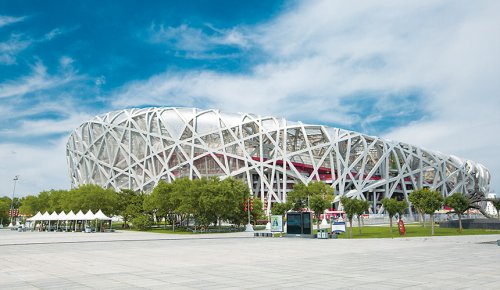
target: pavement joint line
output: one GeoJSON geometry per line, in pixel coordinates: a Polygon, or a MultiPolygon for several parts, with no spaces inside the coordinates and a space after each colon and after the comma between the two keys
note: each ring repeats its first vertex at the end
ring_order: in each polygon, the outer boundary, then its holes
{"type": "Polygon", "coordinates": [[[10,246],[16,246],[39,245],[60,244],[95,243],[102,243],[125,242],[137,242],[160,241],[173,241],[196,240],[209,240],[232,239],[248,239],[254,237],[202,237],[198,238],[168,238],[146,239],[129,239],[107,240],[96,240],[72,241],[48,242],[42,242],[20,243],[12,243],[0,244],[1,247],[10,246]]]}

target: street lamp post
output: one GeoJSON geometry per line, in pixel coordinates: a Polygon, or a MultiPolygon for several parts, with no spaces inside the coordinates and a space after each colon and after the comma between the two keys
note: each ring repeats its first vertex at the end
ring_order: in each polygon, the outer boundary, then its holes
{"type": "Polygon", "coordinates": [[[9,226],[13,226],[13,222],[14,208],[14,199],[15,193],[16,183],[19,179],[19,175],[16,175],[13,180],[14,181],[14,185],[13,189],[11,205],[10,209],[10,213],[11,217],[10,224],[9,226]]]}

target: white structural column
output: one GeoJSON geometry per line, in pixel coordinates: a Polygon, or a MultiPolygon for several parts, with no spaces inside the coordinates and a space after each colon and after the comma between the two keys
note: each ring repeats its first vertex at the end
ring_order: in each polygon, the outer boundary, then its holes
{"type": "Polygon", "coordinates": [[[418,188],[427,187],[441,191],[444,197],[457,191],[472,194],[475,189],[475,175],[482,194],[489,194],[490,173],[483,165],[453,156],[419,148],[409,144],[384,140],[380,138],[342,129],[293,122],[272,117],[241,113],[235,114],[222,113],[217,110],[203,110],[192,108],[143,108],[116,111],[95,117],[77,128],[71,135],[67,144],[67,158],[73,187],[89,183],[117,189],[126,188],[150,192],[161,179],[168,181],[181,177],[198,178],[213,176],[224,178],[231,176],[245,180],[255,196],[263,201],[267,198],[268,204],[286,201],[287,194],[296,182],[307,183],[318,180],[331,184],[337,195],[344,195],[370,200],[372,212],[382,212],[380,201],[383,197],[396,197],[407,200],[412,191],[418,188]]]}

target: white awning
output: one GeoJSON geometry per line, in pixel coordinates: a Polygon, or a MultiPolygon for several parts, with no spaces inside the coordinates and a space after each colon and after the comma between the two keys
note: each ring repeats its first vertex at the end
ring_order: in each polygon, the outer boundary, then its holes
{"type": "Polygon", "coordinates": [[[39,210],[33,217],[26,219],[29,221],[36,221],[41,220],[42,216],[42,215],[39,210]]]}
{"type": "Polygon", "coordinates": [[[90,209],[89,209],[87,213],[84,215],[84,219],[87,220],[94,220],[95,218],[95,216],[90,209]]]}
{"type": "Polygon", "coordinates": [[[80,210],[76,215],[76,220],[85,220],[85,216],[83,212],[80,210]]]}
{"type": "Polygon", "coordinates": [[[40,219],[41,220],[47,221],[50,220],[50,214],[46,211],[42,216],[40,219]]]}
{"type": "Polygon", "coordinates": [[[75,220],[77,219],[76,216],[72,210],[66,215],[66,220],[75,220]]]}
{"type": "Polygon", "coordinates": [[[58,215],[55,211],[49,216],[49,220],[52,221],[57,221],[58,219],[58,215]]]}
{"type": "Polygon", "coordinates": [[[58,216],[58,220],[62,221],[66,221],[67,220],[67,216],[64,211],[61,211],[59,215],[58,216]]]}
{"type": "Polygon", "coordinates": [[[104,220],[111,220],[111,218],[106,216],[101,210],[100,208],[99,210],[95,215],[95,219],[104,220]]]}

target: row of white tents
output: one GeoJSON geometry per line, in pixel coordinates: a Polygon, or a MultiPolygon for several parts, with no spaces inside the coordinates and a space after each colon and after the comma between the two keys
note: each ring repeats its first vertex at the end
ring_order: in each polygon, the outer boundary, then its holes
{"type": "Polygon", "coordinates": [[[58,215],[55,211],[50,214],[46,211],[43,215],[40,211],[34,216],[30,218],[26,219],[28,228],[35,228],[35,227],[39,230],[59,230],[61,229],[66,230],[70,229],[76,231],[79,223],[81,225],[80,229],[87,231],[87,226],[90,226],[90,221],[95,221],[96,228],[99,221],[101,222],[109,222],[109,226],[111,229],[112,218],[108,217],[100,210],[94,214],[90,209],[85,214],[80,210],[75,214],[72,210],[67,214],[62,210],[58,215]],[[60,228],[60,223],[64,223],[62,224],[60,228]],[[68,228],[68,222],[70,226],[68,228]],[[75,225],[71,225],[73,223],[75,225]]]}
{"type": "Polygon", "coordinates": [[[43,215],[40,211],[33,217],[27,219],[27,221],[33,222],[40,221],[80,221],[101,220],[111,221],[111,218],[107,216],[100,210],[94,214],[90,209],[85,214],[80,210],[76,214],[71,210],[67,215],[63,210],[58,215],[55,211],[50,214],[46,211],[43,215]]]}

